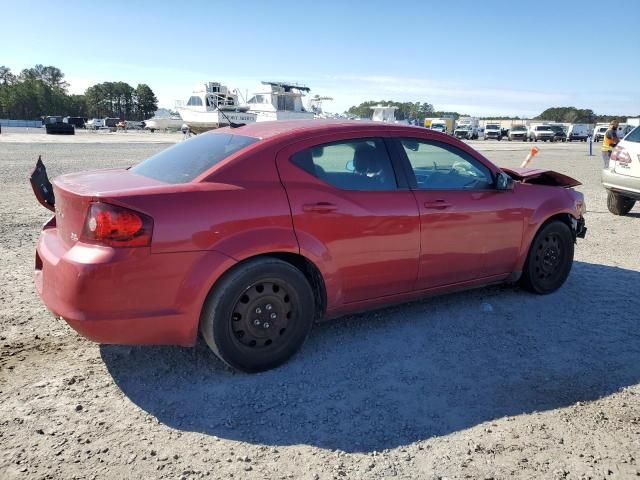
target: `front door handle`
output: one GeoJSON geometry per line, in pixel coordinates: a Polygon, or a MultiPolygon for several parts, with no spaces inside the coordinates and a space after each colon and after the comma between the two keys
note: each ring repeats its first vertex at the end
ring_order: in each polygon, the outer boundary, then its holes
{"type": "Polygon", "coordinates": [[[304,212],[327,213],[333,212],[333,211],[337,210],[337,206],[331,203],[325,202],[319,202],[312,204],[305,204],[302,208],[304,212]]]}
{"type": "Polygon", "coordinates": [[[445,209],[451,207],[452,205],[444,200],[439,199],[432,202],[426,202],[424,203],[424,207],[428,209],[445,209]]]}

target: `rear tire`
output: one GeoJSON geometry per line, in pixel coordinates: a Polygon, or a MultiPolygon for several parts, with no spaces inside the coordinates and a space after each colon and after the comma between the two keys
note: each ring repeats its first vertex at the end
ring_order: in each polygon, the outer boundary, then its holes
{"type": "Polygon", "coordinates": [[[564,284],[571,270],[574,254],[574,240],[573,235],[569,227],[561,221],[555,220],[543,226],[536,235],[531,245],[524,267],[521,283],[525,289],[538,294],[548,294],[554,292],[564,284]]]}
{"type": "Polygon", "coordinates": [[[205,302],[200,319],[200,330],[207,344],[218,357],[231,367],[249,373],[269,370],[284,363],[299,350],[311,330],[314,318],[314,297],[311,287],[302,272],[290,264],[275,258],[264,257],[248,261],[236,267],[222,278],[209,294],[205,302]]]}
{"type": "Polygon", "coordinates": [[[607,205],[608,209],[612,214],[617,215],[625,215],[629,213],[634,206],[636,201],[635,200],[610,191],[609,190],[607,200],[607,205]]]}

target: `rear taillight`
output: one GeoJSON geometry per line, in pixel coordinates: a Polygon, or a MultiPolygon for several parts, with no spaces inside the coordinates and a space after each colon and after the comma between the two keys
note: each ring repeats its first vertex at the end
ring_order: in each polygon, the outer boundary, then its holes
{"type": "Polygon", "coordinates": [[[620,146],[617,146],[612,150],[610,159],[613,161],[624,164],[627,164],[631,162],[631,156],[627,150],[620,146]]]}
{"type": "Polygon", "coordinates": [[[117,247],[133,247],[150,246],[153,227],[153,221],[150,217],[123,207],[102,203],[91,203],[87,213],[83,230],[82,241],[117,247]]]}

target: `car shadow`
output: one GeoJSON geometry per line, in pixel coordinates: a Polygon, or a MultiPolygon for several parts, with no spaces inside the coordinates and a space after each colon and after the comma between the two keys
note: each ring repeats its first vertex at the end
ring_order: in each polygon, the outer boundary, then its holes
{"type": "Polygon", "coordinates": [[[629,293],[640,285],[640,272],[576,261],[568,281],[559,291],[547,296],[536,296],[511,287],[492,287],[425,300],[317,325],[301,352],[279,369],[255,375],[240,374],[225,368],[200,341],[197,348],[101,346],[101,355],[116,384],[130,400],[168,426],[256,444],[279,445],[304,444],[350,452],[378,451],[462,430],[498,418],[559,408],[602,397],[640,382],[640,297],[629,293]]]}

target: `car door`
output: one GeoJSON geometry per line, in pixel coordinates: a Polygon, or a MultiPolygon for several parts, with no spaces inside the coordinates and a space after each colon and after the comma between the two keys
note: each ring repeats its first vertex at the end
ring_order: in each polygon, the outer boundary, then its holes
{"type": "Polygon", "coordinates": [[[513,191],[498,191],[494,186],[494,175],[491,169],[480,160],[464,150],[445,142],[414,138],[398,138],[395,143],[398,153],[404,160],[410,184],[414,192],[420,209],[421,227],[421,248],[419,274],[416,288],[420,290],[486,278],[506,276],[514,270],[521,244],[523,229],[523,211],[513,191]]]}
{"type": "Polygon", "coordinates": [[[383,136],[355,136],[343,133],[340,137],[333,136],[306,140],[284,148],[277,154],[277,166],[290,203],[293,223],[302,254],[311,259],[321,270],[326,285],[328,310],[341,305],[411,291],[416,280],[418,268],[420,219],[414,196],[405,181],[399,183],[383,136]]]}

